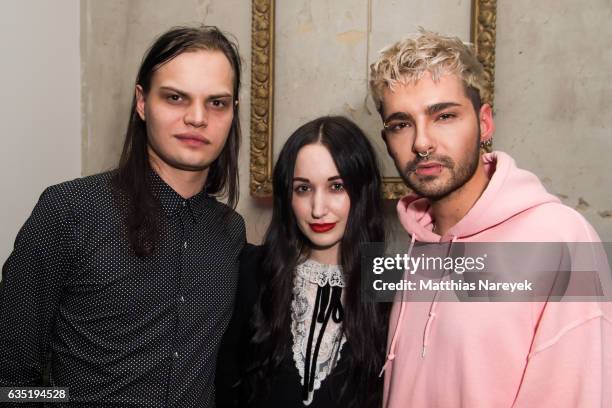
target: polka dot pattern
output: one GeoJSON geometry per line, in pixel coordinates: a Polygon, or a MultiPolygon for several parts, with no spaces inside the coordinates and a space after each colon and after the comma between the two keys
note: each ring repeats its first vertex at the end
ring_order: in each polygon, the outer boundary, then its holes
{"type": "Polygon", "coordinates": [[[71,400],[94,406],[189,407],[214,407],[214,376],[219,343],[231,317],[238,276],[238,258],[245,241],[244,221],[239,215],[203,191],[186,201],[151,171],[152,188],[162,208],[161,236],[154,254],[142,260],[131,252],[122,221],[123,215],[112,196],[110,185],[112,173],[108,172],[52,186],[43,193],[32,214],[18,234],[13,252],[3,267],[0,293],[0,385],[41,385],[44,369],[49,366],[49,380],[52,385],[70,387],[71,400]]]}

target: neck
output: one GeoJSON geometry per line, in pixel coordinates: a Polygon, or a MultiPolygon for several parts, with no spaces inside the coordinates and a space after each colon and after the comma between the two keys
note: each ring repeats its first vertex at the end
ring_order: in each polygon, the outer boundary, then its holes
{"type": "Polygon", "coordinates": [[[200,171],[190,171],[175,168],[166,163],[157,156],[153,151],[149,150],[149,157],[150,164],[153,169],[160,177],[168,185],[183,198],[187,199],[199,193],[205,185],[208,173],[208,168],[200,171]]]}
{"type": "Polygon", "coordinates": [[[340,263],[339,255],[340,257],[339,249],[340,243],[336,243],[336,244],[330,247],[322,248],[310,247],[309,258],[310,259],[322,264],[335,265],[341,264],[340,263]]]}
{"type": "Polygon", "coordinates": [[[435,222],[435,233],[442,236],[462,219],[474,205],[487,187],[489,180],[481,160],[476,171],[471,179],[462,186],[447,196],[439,200],[432,202],[432,215],[435,222]]]}

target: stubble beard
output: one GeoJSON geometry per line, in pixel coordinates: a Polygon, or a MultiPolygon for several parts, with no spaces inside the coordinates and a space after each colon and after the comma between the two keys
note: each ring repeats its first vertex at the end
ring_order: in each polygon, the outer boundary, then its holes
{"type": "Polygon", "coordinates": [[[470,150],[466,152],[460,163],[456,164],[453,159],[447,156],[438,156],[434,155],[429,157],[425,160],[418,157],[408,163],[400,173],[402,178],[408,187],[412,189],[415,193],[432,201],[438,201],[448,196],[459,189],[469,181],[473,177],[476,172],[480,158],[479,144],[480,136],[470,150]],[[420,176],[416,174],[416,167],[419,164],[430,160],[435,161],[442,164],[442,171],[448,171],[450,176],[445,180],[440,180],[441,175],[432,175],[420,176]]]}

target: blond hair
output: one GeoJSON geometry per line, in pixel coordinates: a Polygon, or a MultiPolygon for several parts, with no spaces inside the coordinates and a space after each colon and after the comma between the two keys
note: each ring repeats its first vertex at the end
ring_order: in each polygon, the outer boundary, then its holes
{"type": "Polygon", "coordinates": [[[383,93],[386,88],[392,89],[398,84],[416,83],[428,71],[431,75],[433,80],[438,81],[443,74],[457,74],[463,81],[466,88],[466,94],[470,95],[469,89],[477,91],[477,101],[471,100],[477,110],[486,89],[485,73],[482,65],[474,54],[472,46],[464,43],[458,37],[446,37],[436,33],[419,28],[419,33],[415,37],[403,39],[382,50],[377,61],[370,65],[370,87],[374,101],[379,112],[382,112],[383,93]]]}

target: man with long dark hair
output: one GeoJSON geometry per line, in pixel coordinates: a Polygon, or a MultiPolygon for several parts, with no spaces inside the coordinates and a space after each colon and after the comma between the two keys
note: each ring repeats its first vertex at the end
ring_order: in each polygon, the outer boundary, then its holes
{"type": "Polygon", "coordinates": [[[4,266],[0,294],[0,386],[48,385],[69,387],[70,400],[78,405],[207,407],[214,405],[214,372],[218,345],[231,315],[238,271],[238,256],[245,242],[244,221],[234,210],[238,194],[237,160],[240,141],[238,98],[240,86],[240,59],[236,45],[215,27],[174,28],[159,37],[146,54],[139,69],[124,148],[116,170],[48,187],[16,239],[14,250],[4,266]],[[228,206],[217,201],[215,197],[227,197],[228,206]]]}

